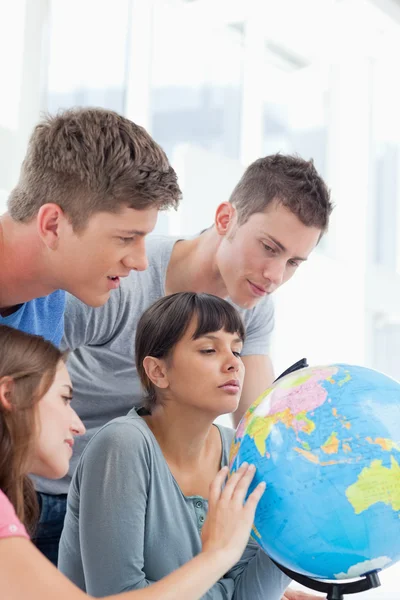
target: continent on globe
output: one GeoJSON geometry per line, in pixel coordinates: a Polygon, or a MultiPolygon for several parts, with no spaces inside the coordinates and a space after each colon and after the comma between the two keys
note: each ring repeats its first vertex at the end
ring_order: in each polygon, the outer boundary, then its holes
{"type": "Polygon", "coordinates": [[[381,460],[374,460],[369,467],[363,469],[358,477],[357,482],[347,488],[346,495],[354,509],[356,514],[360,514],[374,504],[381,502],[392,507],[394,511],[400,511],[400,466],[392,455],[390,468],[383,466],[381,460]]]}
{"type": "Polygon", "coordinates": [[[400,443],[397,443],[390,439],[382,438],[377,438],[374,440],[368,436],[366,439],[369,443],[378,445],[384,450],[391,452],[392,450],[396,450],[400,452],[400,443]]]}

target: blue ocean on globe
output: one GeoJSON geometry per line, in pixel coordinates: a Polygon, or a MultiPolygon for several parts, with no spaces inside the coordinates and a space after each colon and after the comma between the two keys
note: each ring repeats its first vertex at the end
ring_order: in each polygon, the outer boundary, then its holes
{"type": "Polygon", "coordinates": [[[231,449],[230,466],[233,473],[245,461],[255,464],[257,471],[249,493],[262,480],[268,484],[257,509],[252,535],[268,555],[283,566],[303,575],[318,579],[339,580],[353,578],[388,567],[400,559],[400,384],[379,372],[359,366],[335,364],[304,368],[281,378],[255,401],[240,422],[231,449]]]}

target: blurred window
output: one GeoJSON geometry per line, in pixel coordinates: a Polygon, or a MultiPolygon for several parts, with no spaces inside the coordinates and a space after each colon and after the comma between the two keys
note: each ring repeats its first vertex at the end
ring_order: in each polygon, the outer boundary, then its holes
{"type": "Polygon", "coordinates": [[[400,91],[394,83],[393,77],[396,67],[393,63],[379,60],[374,71],[373,104],[373,143],[372,147],[374,168],[373,213],[374,260],[378,264],[394,272],[400,272],[400,178],[399,174],[400,164],[400,121],[398,117],[400,98],[400,91]]]}
{"type": "Polygon", "coordinates": [[[326,75],[327,67],[305,66],[296,68],[289,60],[268,52],[267,57],[270,62],[268,72],[268,87],[265,94],[266,98],[264,112],[264,132],[263,154],[278,152],[291,154],[295,153],[306,159],[312,158],[318,171],[325,177],[327,170],[327,155],[329,92],[326,75]],[[280,61],[280,66],[273,63],[274,58],[280,61]]]}
{"type": "Polygon", "coordinates": [[[92,0],[69,0],[65,2],[61,0],[52,0],[50,18],[50,44],[49,51],[47,108],[52,114],[60,109],[75,106],[99,106],[123,113],[126,87],[126,73],[128,38],[128,30],[130,22],[130,0],[115,0],[111,3],[92,0]]]}
{"type": "Polygon", "coordinates": [[[238,158],[240,153],[240,126],[242,82],[242,61],[243,57],[242,32],[232,26],[214,23],[208,9],[204,6],[204,12],[196,10],[196,17],[192,14],[191,4],[172,1],[156,0],[154,12],[154,32],[152,54],[151,133],[171,157],[178,144],[190,143],[229,158],[238,158]]]}

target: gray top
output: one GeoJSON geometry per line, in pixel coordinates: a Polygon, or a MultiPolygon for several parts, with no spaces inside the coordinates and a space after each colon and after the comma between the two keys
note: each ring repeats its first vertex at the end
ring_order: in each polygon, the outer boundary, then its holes
{"type": "MultiPolygon", "coordinates": [[[[134,406],[139,407],[142,403],[142,392],[134,362],[134,345],[137,323],[143,312],[155,301],[165,295],[165,278],[172,251],[178,238],[154,235],[147,239],[146,245],[150,268],[142,272],[133,271],[126,279],[122,280],[120,288],[112,292],[110,300],[101,308],[90,308],[72,296],[67,295],[65,319],[65,334],[62,347],[74,350],[69,359],[68,366],[74,388],[73,406],[85,424],[87,431],[85,435],[76,439],[69,474],[62,480],[35,479],[37,490],[52,494],[67,493],[71,477],[84,448],[89,440],[99,428],[112,419],[125,415],[134,406]]],[[[274,323],[274,311],[271,297],[261,299],[255,308],[247,310],[240,309],[246,328],[246,338],[242,355],[265,355],[269,353],[270,338],[274,323]]]]}
{"type": "MultiPolygon", "coordinates": [[[[146,423],[133,409],[127,416],[119,418],[104,426],[93,438],[84,452],[73,478],[68,497],[67,512],[59,550],[59,569],[81,589],[96,597],[147,587],[184,564],[201,551],[201,531],[208,508],[207,500],[199,496],[184,496],[169,468],[155,437],[146,423]]],[[[210,600],[279,600],[290,581],[251,539],[241,559],[203,598],[210,600]]],[[[228,464],[230,446],[234,433],[231,429],[219,426],[222,442],[222,455],[221,466],[228,464]]]]}

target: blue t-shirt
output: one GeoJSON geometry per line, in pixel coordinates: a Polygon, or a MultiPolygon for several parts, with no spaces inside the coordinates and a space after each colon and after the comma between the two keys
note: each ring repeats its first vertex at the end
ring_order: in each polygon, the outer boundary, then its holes
{"type": "Polygon", "coordinates": [[[9,326],[27,333],[39,335],[50,341],[58,347],[60,345],[64,330],[64,317],[66,297],[65,291],[61,290],[57,290],[50,295],[32,300],[21,305],[17,311],[5,317],[0,316],[0,324],[9,326]]]}

